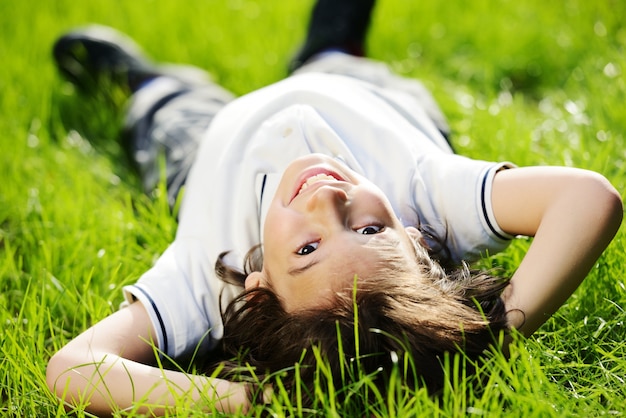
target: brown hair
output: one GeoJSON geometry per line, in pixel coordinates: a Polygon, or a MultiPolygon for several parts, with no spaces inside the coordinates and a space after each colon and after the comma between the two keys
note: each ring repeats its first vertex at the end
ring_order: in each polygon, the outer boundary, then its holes
{"type": "MultiPolygon", "coordinates": [[[[383,390],[396,358],[407,355],[413,366],[403,374],[404,382],[412,387],[423,385],[432,393],[437,393],[444,383],[445,371],[442,363],[446,353],[463,353],[471,366],[497,338],[500,332],[507,329],[505,308],[500,294],[509,281],[471,270],[464,264],[449,274],[432,260],[424,247],[414,242],[416,260],[421,270],[416,272],[390,248],[375,276],[366,279],[356,278],[353,288],[337,293],[330,306],[287,313],[276,294],[269,288],[258,288],[245,292],[227,306],[223,313],[224,335],[221,347],[226,358],[236,359],[219,363],[220,377],[231,378],[241,371],[241,364],[249,364],[258,380],[280,371],[281,383],[290,394],[297,384],[304,385],[301,402],[306,407],[315,403],[313,388],[318,358],[326,361],[331,372],[334,387],[339,388],[345,383],[345,371],[357,364],[361,374],[375,375],[377,390],[383,390]]],[[[229,268],[222,262],[223,254],[216,264],[216,272],[225,280],[242,282],[248,274],[261,268],[261,257],[257,247],[247,254],[244,272],[229,268]]]]}

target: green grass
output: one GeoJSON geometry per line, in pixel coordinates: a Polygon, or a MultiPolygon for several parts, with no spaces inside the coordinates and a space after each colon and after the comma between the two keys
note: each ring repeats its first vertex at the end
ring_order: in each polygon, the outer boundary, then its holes
{"type": "MultiPolygon", "coordinates": [[[[162,196],[143,196],[115,141],[117,115],[110,105],[98,107],[81,100],[58,78],[50,57],[50,45],[63,30],[91,21],[112,25],[133,36],[157,60],[192,63],[211,70],[219,82],[240,95],[284,77],[285,63],[303,36],[310,1],[210,0],[164,0],[18,1],[0,0],[0,145],[0,416],[62,416],[66,414],[45,388],[44,372],[48,357],[73,336],[119,307],[122,286],[135,281],[163,250],[175,232],[175,223],[162,196]]],[[[489,160],[511,160],[520,165],[548,164],[577,166],[601,172],[621,191],[625,189],[626,79],[626,3],[618,0],[551,2],[528,0],[417,2],[409,0],[382,0],[375,14],[369,46],[372,56],[385,61],[402,74],[421,78],[431,88],[449,117],[458,153],[489,160]]],[[[483,391],[461,396],[468,379],[448,388],[440,405],[420,391],[410,393],[399,388],[371,402],[369,411],[353,411],[325,396],[320,402],[321,415],[426,416],[624,416],[626,409],[626,306],[624,233],[622,229],[578,291],[531,339],[515,341],[510,362],[495,354],[481,372],[489,383],[483,391]]],[[[512,273],[528,243],[520,242],[488,261],[512,273]]],[[[290,405],[278,396],[272,405],[279,415],[299,415],[298,405],[290,405]]]]}

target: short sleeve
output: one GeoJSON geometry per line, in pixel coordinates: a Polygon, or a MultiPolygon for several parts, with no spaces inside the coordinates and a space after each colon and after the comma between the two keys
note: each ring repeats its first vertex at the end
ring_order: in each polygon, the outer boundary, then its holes
{"type": "Polygon", "coordinates": [[[200,242],[192,239],[176,239],[164,252],[153,267],[149,270],[133,285],[124,287],[126,301],[138,300],[145,306],[157,335],[157,344],[162,353],[173,358],[189,355],[197,349],[203,351],[213,349],[223,334],[219,299],[223,297],[230,299],[240,291],[236,286],[228,284],[211,274],[214,270],[200,242]]]}
{"type": "Polygon", "coordinates": [[[415,184],[415,203],[422,228],[436,237],[440,242],[432,244],[444,244],[450,253],[451,261],[455,263],[463,261],[472,262],[483,256],[494,254],[503,250],[509,245],[513,236],[502,230],[498,224],[493,212],[491,195],[494,176],[500,170],[515,167],[510,163],[494,163],[471,159],[458,155],[441,153],[424,155],[419,158],[415,184]]]}

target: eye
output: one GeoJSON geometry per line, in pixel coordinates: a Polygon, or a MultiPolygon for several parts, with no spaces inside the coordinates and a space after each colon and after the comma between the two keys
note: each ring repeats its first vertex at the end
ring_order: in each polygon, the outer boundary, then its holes
{"type": "Polygon", "coordinates": [[[376,234],[382,231],[383,227],[384,226],[376,225],[369,225],[357,229],[354,231],[360,234],[367,235],[376,234]]]}
{"type": "Polygon", "coordinates": [[[309,243],[303,246],[295,252],[297,253],[295,254],[302,255],[307,255],[313,252],[318,248],[319,242],[312,242],[314,243],[309,243]]]}

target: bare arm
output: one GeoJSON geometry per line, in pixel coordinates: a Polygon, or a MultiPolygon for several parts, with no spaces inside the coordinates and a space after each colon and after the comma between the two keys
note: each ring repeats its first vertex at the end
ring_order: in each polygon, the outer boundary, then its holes
{"type": "Polygon", "coordinates": [[[176,398],[187,395],[192,402],[203,400],[215,401],[216,409],[226,412],[233,412],[239,407],[247,407],[247,402],[244,385],[202,376],[194,376],[147,365],[155,360],[154,351],[150,343],[155,335],[144,306],[137,302],[109,316],[74,339],[52,357],[47,367],[47,384],[52,391],[65,402],[73,405],[87,403],[87,410],[98,415],[109,414],[113,411],[132,407],[139,401],[149,406],[143,407],[139,412],[161,415],[174,407],[176,398]]]}
{"type": "Polygon", "coordinates": [[[503,296],[511,324],[527,335],[531,334],[548,319],[577,288],[616,233],[623,217],[621,197],[605,178],[600,175],[589,171],[560,167],[531,167],[500,171],[494,179],[492,199],[496,219],[503,230],[512,234],[534,236],[531,246],[520,264],[503,296]],[[519,310],[524,313],[523,322],[519,310]]]}

